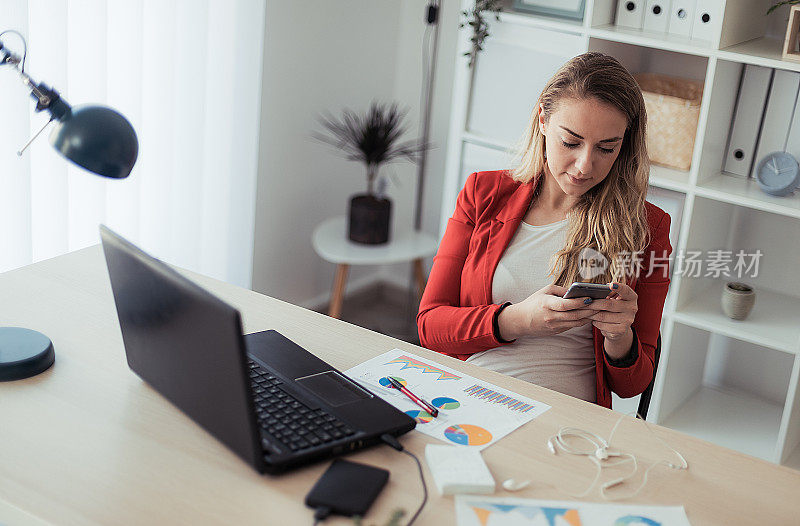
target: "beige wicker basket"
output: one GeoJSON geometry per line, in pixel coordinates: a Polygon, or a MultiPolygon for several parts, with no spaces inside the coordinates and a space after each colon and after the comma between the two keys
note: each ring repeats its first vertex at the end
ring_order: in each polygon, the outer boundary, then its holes
{"type": "Polygon", "coordinates": [[[642,73],[634,75],[642,90],[647,112],[647,144],[649,157],[652,163],[686,171],[690,169],[693,149],[698,122],[703,89],[703,84],[698,81],[648,73],[642,73]]]}

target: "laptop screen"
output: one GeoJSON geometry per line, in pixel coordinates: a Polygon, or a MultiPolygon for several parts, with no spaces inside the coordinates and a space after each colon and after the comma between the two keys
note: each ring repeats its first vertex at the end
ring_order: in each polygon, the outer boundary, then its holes
{"type": "Polygon", "coordinates": [[[101,237],[128,362],[131,369],[163,396],[249,463],[257,466],[262,462],[260,441],[252,408],[243,338],[239,312],[178,273],[162,262],[148,255],[106,227],[101,226],[101,237]]]}

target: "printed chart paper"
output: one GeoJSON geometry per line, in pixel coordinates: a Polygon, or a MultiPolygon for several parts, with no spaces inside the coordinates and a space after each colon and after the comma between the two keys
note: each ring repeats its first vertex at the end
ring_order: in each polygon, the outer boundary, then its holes
{"type": "Polygon", "coordinates": [[[682,506],[653,506],[604,504],[570,501],[554,501],[527,499],[487,497],[464,495],[457,495],[454,499],[458,526],[689,526],[690,524],[682,506]]]}
{"type": "Polygon", "coordinates": [[[489,446],[519,427],[548,410],[550,406],[429,361],[416,355],[398,349],[394,349],[345,371],[348,376],[417,421],[417,430],[448,443],[482,449],[489,446]],[[408,388],[411,392],[427,401],[439,410],[439,415],[435,418],[391,385],[387,378],[391,376],[408,388]]]}

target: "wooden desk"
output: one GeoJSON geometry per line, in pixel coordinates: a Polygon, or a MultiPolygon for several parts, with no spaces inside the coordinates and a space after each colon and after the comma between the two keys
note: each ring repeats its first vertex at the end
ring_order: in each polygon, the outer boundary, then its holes
{"type": "MultiPolygon", "coordinates": [[[[4,325],[18,325],[42,331],[54,341],[57,363],[45,373],[27,380],[0,384],[0,523],[28,522],[30,515],[55,524],[283,524],[312,524],[312,512],[303,506],[303,497],[328,464],[315,465],[280,477],[260,476],[128,370],[102,253],[97,246],[0,275],[0,319],[4,325]]],[[[500,489],[497,495],[568,500],[558,487],[581,492],[594,476],[594,466],[585,459],[549,454],[545,441],[563,425],[579,426],[607,437],[618,415],[606,409],[473,366],[323,315],[211,279],[192,275],[199,283],[242,310],[246,332],[275,329],[342,370],[397,346],[552,405],[553,409],[484,451],[484,457],[498,482],[510,477],[533,480],[531,487],[513,495],[500,489]]],[[[663,428],[655,431],[684,454],[691,468],[685,473],[654,469],[647,487],[632,503],[670,505],[683,504],[693,525],[797,524],[800,513],[800,473],[663,428]]],[[[351,459],[391,469],[391,480],[367,517],[370,524],[382,524],[399,505],[411,514],[421,500],[421,489],[412,459],[384,446],[350,455],[351,459]]],[[[665,448],[651,437],[640,421],[624,421],[613,444],[631,450],[647,465],[668,455],[665,448]]],[[[433,487],[432,497],[418,524],[455,524],[452,497],[439,497],[433,487]]],[[[414,431],[400,440],[421,457],[430,438],[414,431]]],[[[328,520],[332,524],[350,524],[343,519],[328,520]]],[[[595,493],[586,500],[601,501],[595,493]]]]}

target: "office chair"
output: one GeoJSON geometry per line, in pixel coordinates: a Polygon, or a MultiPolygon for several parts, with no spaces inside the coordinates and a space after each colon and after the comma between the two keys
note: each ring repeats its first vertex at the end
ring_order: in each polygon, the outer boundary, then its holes
{"type": "Polygon", "coordinates": [[[637,412],[639,417],[643,419],[646,419],[654,386],[658,366],[660,358],[661,342],[661,337],[659,332],[654,355],[654,361],[653,378],[642,394],[640,399],[637,412]]]}

